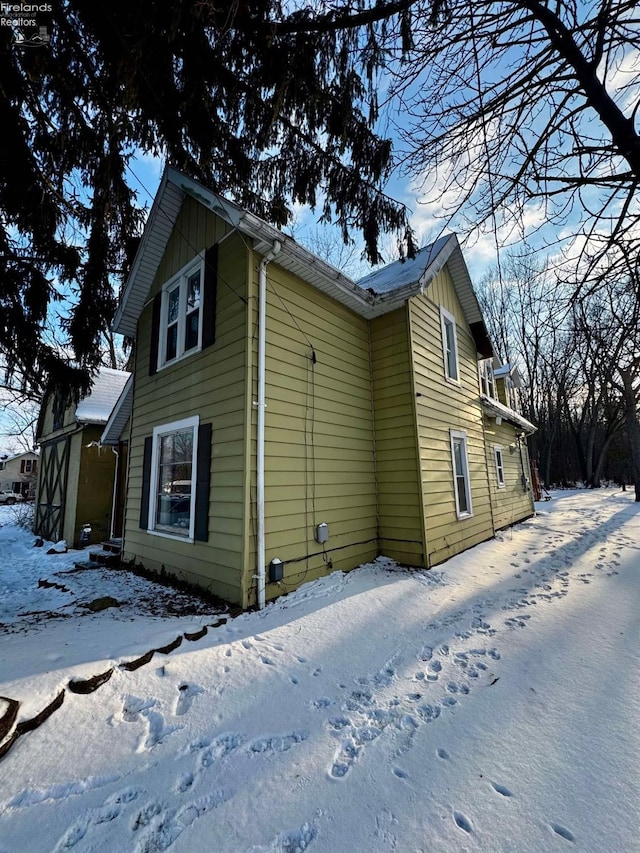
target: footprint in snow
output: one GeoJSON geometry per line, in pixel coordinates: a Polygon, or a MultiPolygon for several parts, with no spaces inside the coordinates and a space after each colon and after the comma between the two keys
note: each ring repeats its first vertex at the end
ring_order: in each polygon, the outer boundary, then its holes
{"type": "Polygon", "coordinates": [[[575,842],[575,837],[568,829],[561,825],[553,822],[550,826],[554,833],[555,833],[567,841],[571,842],[575,842]]]}
{"type": "Polygon", "coordinates": [[[251,754],[258,754],[281,753],[286,752],[294,746],[304,741],[308,738],[308,732],[303,730],[298,730],[276,735],[271,735],[255,739],[248,744],[247,751],[251,754]]]}
{"type": "Polygon", "coordinates": [[[437,757],[443,760],[448,760],[450,756],[446,749],[442,748],[438,748],[436,752],[437,757]]]}
{"type": "Polygon", "coordinates": [[[513,796],[512,792],[509,789],[502,785],[493,781],[490,782],[492,787],[496,792],[504,797],[509,797],[513,796]]]}
{"type": "Polygon", "coordinates": [[[126,696],[123,705],[121,716],[122,721],[129,723],[143,722],[146,732],[139,739],[136,751],[141,752],[151,749],[162,742],[168,736],[182,727],[166,725],[164,715],[153,708],[158,704],[156,699],[142,700],[132,696],[126,696]]]}
{"type": "Polygon", "coordinates": [[[458,827],[467,833],[473,833],[473,827],[471,822],[465,815],[457,811],[453,811],[453,817],[455,822],[458,827]]]}
{"type": "Polygon", "coordinates": [[[317,836],[317,829],[309,823],[305,823],[297,829],[278,836],[266,847],[262,846],[253,846],[247,853],[271,853],[276,850],[285,853],[304,853],[317,836]]]}
{"type": "Polygon", "coordinates": [[[196,696],[204,692],[202,688],[195,684],[189,683],[181,683],[178,688],[179,694],[176,703],[174,714],[177,716],[181,716],[188,712],[196,696]]]}

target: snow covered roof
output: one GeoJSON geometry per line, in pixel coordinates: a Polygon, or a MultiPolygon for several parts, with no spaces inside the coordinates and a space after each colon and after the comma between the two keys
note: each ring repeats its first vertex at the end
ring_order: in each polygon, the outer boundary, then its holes
{"type": "Polygon", "coordinates": [[[518,413],[498,401],[483,394],[481,397],[482,406],[485,412],[491,417],[500,418],[523,429],[525,433],[530,434],[534,433],[537,429],[534,425],[518,413]]]}
{"type": "Polygon", "coordinates": [[[95,424],[106,424],[113,408],[121,393],[130,375],[129,372],[105,368],[101,368],[95,379],[90,393],[80,401],[76,409],[75,420],[80,423],[95,424]]]}
{"type": "Polygon", "coordinates": [[[408,286],[425,283],[433,276],[430,266],[434,263],[453,235],[444,235],[434,242],[420,249],[413,259],[398,260],[370,273],[356,282],[358,286],[377,296],[394,292],[408,286]]]}
{"type": "Polygon", "coordinates": [[[502,378],[509,376],[512,380],[515,387],[518,388],[522,387],[522,377],[516,365],[508,363],[494,369],[494,376],[497,378],[502,378]]]}
{"type": "Polygon", "coordinates": [[[23,451],[5,456],[0,456],[0,461],[6,463],[16,459],[27,458],[25,457],[33,458],[37,458],[39,454],[35,451],[23,451]]]}

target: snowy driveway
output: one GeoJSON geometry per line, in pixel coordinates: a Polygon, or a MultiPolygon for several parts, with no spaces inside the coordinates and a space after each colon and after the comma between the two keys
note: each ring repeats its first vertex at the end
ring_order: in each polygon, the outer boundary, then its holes
{"type": "MultiPolygon", "coordinates": [[[[133,672],[116,667],[128,653],[127,638],[116,639],[124,623],[111,624],[113,655],[90,658],[56,645],[54,661],[42,647],[36,656],[26,635],[21,678],[13,666],[0,679],[0,694],[23,699],[32,712],[45,705],[70,678],[115,666],[113,677],[91,695],[67,695],[61,708],[37,730],[22,737],[0,763],[0,852],[12,851],[224,851],[342,853],[381,851],[637,851],[640,820],[639,511],[629,492],[559,492],[533,519],[429,572],[408,572],[383,559],[344,576],[338,573],[309,585],[258,614],[245,614],[133,672]]],[[[134,621],[128,637],[138,653],[145,644],[145,631],[163,634],[160,622],[134,621]]],[[[70,650],[81,626],[69,618],[64,623],[70,650]]],[[[1,636],[2,643],[19,643],[20,635],[1,636]]],[[[165,636],[175,634],[175,622],[168,623],[165,636]]]]}

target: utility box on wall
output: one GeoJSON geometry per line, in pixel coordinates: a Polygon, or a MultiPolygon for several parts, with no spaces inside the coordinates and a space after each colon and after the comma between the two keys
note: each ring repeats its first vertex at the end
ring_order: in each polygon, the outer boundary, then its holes
{"type": "Polygon", "coordinates": [[[270,561],[269,567],[269,582],[280,582],[283,578],[283,563],[279,558],[275,558],[270,561]]]}
{"type": "Polygon", "coordinates": [[[316,541],[320,544],[324,544],[328,541],[329,535],[328,525],[325,523],[321,523],[317,525],[316,532],[316,541]]]}

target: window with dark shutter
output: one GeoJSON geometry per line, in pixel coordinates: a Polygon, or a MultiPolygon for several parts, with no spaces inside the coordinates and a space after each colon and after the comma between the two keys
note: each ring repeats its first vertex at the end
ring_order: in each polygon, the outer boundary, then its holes
{"type": "Polygon", "coordinates": [[[149,508],[150,498],[151,472],[152,462],[153,438],[150,436],[145,438],[143,460],[142,489],[140,511],[140,521],[139,525],[141,529],[148,529],[149,508]]]}
{"type": "Polygon", "coordinates": [[[152,312],[152,321],[149,366],[149,375],[153,375],[157,372],[158,366],[159,341],[162,299],[162,294],[157,294],[154,298],[152,312]]]}

